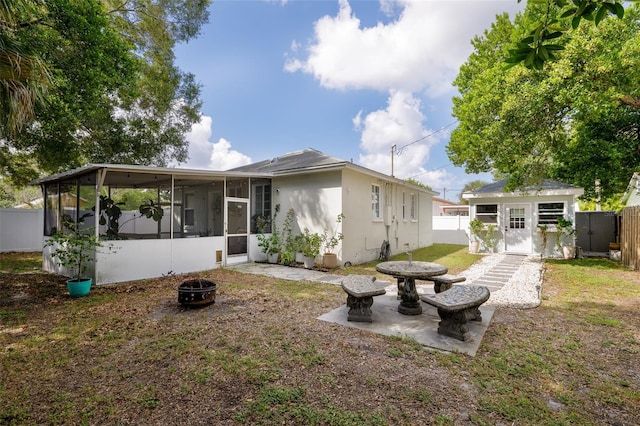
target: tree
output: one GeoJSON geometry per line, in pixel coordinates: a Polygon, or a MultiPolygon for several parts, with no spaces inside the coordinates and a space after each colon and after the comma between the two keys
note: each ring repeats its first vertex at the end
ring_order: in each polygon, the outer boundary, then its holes
{"type": "Polygon", "coordinates": [[[37,15],[17,25],[15,39],[26,45],[42,61],[52,66],[53,89],[48,92],[46,102],[34,105],[34,119],[18,134],[0,145],[0,173],[19,183],[24,183],[41,172],[57,172],[89,162],[112,162],[148,165],[166,165],[170,159],[185,161],[188,150],[185,135],[199,118],[199,89],[193,75],[184,73],[175,66],[173,50],[176,43],[186,41],[197,35],[202,24],[208,21],[208,0],[87,0],[41,0],[41,6],[36,9],[37,15]]]}
{"type": "Polygon", "coordinates": [[[468,199],[463,199],[461,195],[465,192],[471,191],[486,185],[490,183],[480,180],[475,180],[465,184],[459,195],[459,203],[464,205],[468,205],[469,203],[468,199]]]}
{"type": "Polygon", "coordinates": [[[461,68],[455,82],[461,95],[453,99],[453,113],[461,123],[453,132],[447,150],[452,162],[472,173],[498,171],[508,175],[508,190],[524,184],[536,184],[543,178],[554,178],[585,187],[587,197],[592,194],[596,177],[601,180],[603,197],[622,191],[640,160],[639,140],[640,114],[624,100],[640,95],[640,79],[636,70],[640,57],[640,7],[636,4],[629,7],[623,19],[610,19],[596,25],[582,25],[571,32],[570,38],[565,34],[561,36],[564,49],[561,57],[539,70],[522,67],[505,68],[499,59],[507,53],[513,40],[518,40],[545,11],[530,3],[523,14],[517,16],[513,24],[506,15],[499,16],[488,32],[472,41],[475,51],[461,68]]]}
{"type": "Polygon", "coordinates": [[[506,60],[511,66],[522,63],[528,68],[541,70],[547,61],[556,59],[556,52],[564,49],[563,45],[556,42],[567,30],[567,21],[570,20],[571,27],[575,30],[580,24],[583,19],[594,22],[596,26],[605,18],[610,15],[615,15],[622,20],[624,13],[623,0],[571,0],[530,0],[530,3],[542,4],[545,12],[541,18],[533,22],[532,29],[516,43],[515,48],[509,50],[509,55],[506,60]]]}
{"type": "Polygon", "coordinates": [[[35,103],[42,102],[45,91],[51,83],[49,71],[41,59],[31,53],[30,47],[21,42],[14,36],[19,29],[20,19],[29,19],[35,12],[35,4],[27,0],[15,0],[11,2],[0,1],[0,139],[9,136],[13,136],[23,128],[24,124],[33,118],[35,103]]]}
{"type": "Polygon", "coordinates": [[[430,191],[433,191],[432,187],[421,182],[413,178],[409,178],[405,180],[407,182],[414,185],[421,187],[430,191]]]}

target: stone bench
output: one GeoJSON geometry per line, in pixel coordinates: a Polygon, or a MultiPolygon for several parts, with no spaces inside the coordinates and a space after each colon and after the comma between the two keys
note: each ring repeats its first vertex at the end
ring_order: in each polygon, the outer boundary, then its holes
{"type": "Polygon", "coordinates": [[[466,279],[465,277],[452,275],[448,274],[443,274],[445,275],[435,276],[428,279],[434,283],[434,289],[435,293],[440,293],[447,290],[451,289],[454,283],[464,282],[466,279]]]}
{"type": "Polygon", "coordinates": [[[470,336],[468,329],[467,322],[471,320],[476,321],[482,321],[479,306],[488,300],[490,296],[488,288],[484,286],[468,285],[462,286],[456,285],[450,289],[434,295],[421,295],[421,300],[430,305],[435,306],[438,310],[438,314],[441,319],[438,329],[438,333],[464,341],[469,340],[470,336]]]}
{"type": "Polygon", "coordinates": [[[347,320],[357,322],[373,322],[371,308],[373,304],[373,296],[382,295],[386,293],[385,289],[378,288],[374,283],[376,278],[374,276],[358,275],[348,275],[342,281],[341,285],[343,289],[347,294],[347,300],[346,305],[350,308],[348,313],[347,320]]]}

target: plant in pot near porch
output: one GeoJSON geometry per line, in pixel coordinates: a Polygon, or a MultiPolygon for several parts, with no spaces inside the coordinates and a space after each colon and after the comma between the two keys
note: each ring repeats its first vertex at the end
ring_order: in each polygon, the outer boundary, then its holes
{"type": "Polygon", "coordinates": [[[560,254],[566,259],[570,259],[575,257],[575,229],[572,221],[560,216],[557,220],[556,229],[557,233],[556,237],[556,245],[560,254]]]}
{"type": "MultiPolygon", "coordinates": [[[[257,234],[256,237],[258,241],[258,245],[267,257],[269,263],[278,263],[278,260],[281,248],[281,243],[279,235],[276,228],[276,218],[280,208],[280,204],[275,205],[275,212],[273,218],[269,221],[260,224],[260,228],[265,229],[270,225],[271,230],[271,234],[267,235],[262,233],[257,234]]],[[[256,225],[258,228],[258,223],[256,225]]]]}
{"type": "Polygon", "coordinates": [[[322,242],[321,236],[316,233],[311,233],[306,227],[303,236],[304,240],[303,249],[304,261],[303,259],[305,268],[310,269],[315,265],[315,258],[319,255],[322,242]]]}
{"type": "Polygon", "coordinates": [[[331,235],[326,228],[321,236],[322,244],[325,249],[323,256],[323,265],[327,268],[332,269],[338,267],[337,255],[333,252],[338,244],[344,237],[342,233],[337,230],[345,217],[341,212],[337,217],[336,226],[331,235]]]}
{"type": "Polygon", "coordinates": [[[470,243],[470,253],[478,253],[480,244],[481,236],[485,230],[485,224],[477,217],[470,221],[469,225],[470,233],[471,237],[473,238],[470,243]]]}
{"type": "Polygon", "coordinates": [[[92,278],[85,277],[89,262],[93,262],[98,248],[102,247],[102,242],[95,236],[94,228],[89,228],[81,231],[80,227],[81,219],[77,224],[68,219],[63,221],[63,229],[52,236],[45,245],[45,247],[53,247],[51,254],[52,258],[56,259],[59,266],[65,268],[71,279],[67,281],[67,287],[71,296],[76,297],[86,296],[90,291],[92,283],[92,278]]]}

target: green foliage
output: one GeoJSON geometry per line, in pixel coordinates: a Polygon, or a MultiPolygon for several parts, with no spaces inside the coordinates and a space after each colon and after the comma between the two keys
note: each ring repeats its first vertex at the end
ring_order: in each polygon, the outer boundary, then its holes
{"type": "Polygon", "coordinates": [[[78,281],[82,279],[88,267],[88,263],[95,260],[96,250],[102,246],[101,242],[95,235],[92,228],[83,231],[80,228],[80,223],[74,223],[70,221],[64,221],[64,229],[55,234],[49,239],[45,245],[53,247],[51,255],[58,262],[59,266],[65,267],[70,274],[72,279],[78,281]]]}
{"type": "Polygon", "coordinates": [[[317,257],[320,252],[320,248],[322,244],[322,237],[317,233],[311,233],[306,227],[303,234],[304,243],[303,248],[303,252],[304,256],[311,257],[317,257]]]}
{"type": "MultiPolygon", "coordinates": [[[[131,0],[126,2],[111,0],[97,1],[43,0],[28,14],[20,14],[11,34],[16,43],[22,44],[31,56],[51,66],[51,86],[45,101],[33,103],[33,116],[17,134],[8,134],[0,122],[0,135],[8,137],[0,149],[0,173],[22,184],[41,172],[55,172],[92,162],[111,162],[147,165],[166,165],[170,159],[185,161],[187,153],[187,143],[184,136],[199,118],[199,87],[192,74],[185,74],[174,65],[173,49],[178,42],[185,42],[197,35],[201,26],[208,21],[208,1],[131,0]]],[[[4,77],[0,76],[0,88],[5,82],[4,77]]]]}
{"type": "Polygon", "coordinates": [[[640,159],[638,150],[640,122],[634,101],[640,97],[640,76],[636,71],[640,58],[640,5],[632,4],[627,8],[623,19],[604,20],[597,25],[583,25],[572,31],[570,38],[565,34],[558,38],[564,45],[562,56],[545,64],[544,70],[531,70],[524,67],[504,68],[502,60],[513,42],[528,34],[528,29],[544,18],[545,10],[536,2],[529,2],[524,12],[511,22],[506,15],[498,16],[491,29],[472,41],[475,51],[462,66],[454,82],[461,95],[453,99],[453,114],[460,122],[453,132],[447,149],[450,160],[470,173],[498,171],[508,176],[507,191],[522,185],[536,184],[546,177],[585,187],[585,198],[593,198],[596,177],[602,181],[602,198],[623,192],[640,159]]]}
{"type": "Polygon", "coordinates": [[[477,238],[480,238],[485,228],[484,224],[478,217],[475,218],[469,222],[469,227],[471,235],[477,238]]]}
{"type": "Polygon", "coordinates": [[[279,253],[281,249],[281,243],[278,231],[277,232],[276,222],[277,216],[280,210],[280,204],[275,205],[275,211],[272,220],[271,219],[272,230],[271,234],[267,235],[261,233],[256,236],[258,241],[258,245],[262,250],[263,254],[272,255],[279,253]]]}
{"type": "Polygon", "coordinates": [[[563,246],[570,245],[574,245],[573,237],[576,232],[572,221],[563,217],[558,217],[556,227],[557,232],[556,245],[559,251],[561,252],[563,246]]]}
{"type": "Polygon", "coordinates": [[[432,187],[417,180],[412,178],[409,178],[405,180],[407,182],[414,185],[418,186],[431,191],[433,190],[432,187]]]}
{"type": "Polygon", "coordinates": [[[468,205],[470,201],[461,197],[464,192],[468,192],[489,184],[490,183],[482,180],[475,180],[465,184],[459,194],[459,203],[464,205],[468,205]]]}
{"type": "Polygon", "coordinates": [[[530,30],[526,36],[515,43],[515,48],[509,50],[509,55],[505,60],[508,68],[521,63],[529,69],[542,70],[546,62],[558,59],[555,52],[562,51],[565,47],[557,41],[567,32],[565,21],[570,20],[572,29],[575,30],[583,19],[594,22],[596,26],[608,15],[614,15],[621,19],[624,17],[624,8],[622,4],[623,0],[547,0],[531,2],[530,3],[544,6],[544,13],[542,18],[534,23],[534,27],[530,30]]]}
{"type": "Polygon", "coordinates": [[[337,229],[341,226],[340,225],[345,217],[341,212],[337,217],[336,222],[336,226],[330,235],[329,230],[325,229],[321,235],[322,243],[327,253],[333,253],[333,251],[338,244],[345,236],[337,229]]]}

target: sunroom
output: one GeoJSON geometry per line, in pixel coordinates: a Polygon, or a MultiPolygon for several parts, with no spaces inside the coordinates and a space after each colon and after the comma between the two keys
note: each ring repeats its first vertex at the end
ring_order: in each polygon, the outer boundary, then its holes
{"type": "MultiPolygon", "coordinates": [[[[41,185],[45,201],[44,240],[69,223],[96,234],[104,242],[91,269],[96,285],[212,269],[222,266],[246,262],[262,257],[255,236],[256,219],[261,218],[262,232],[269,232],[268,227],[271,209],[271,180],[269,175],[243,172],[222,172],[123,165],[94,164],[42,179],[34,182],[41,185]]],[[[43,268],[50,272],[65,273],[50,256],[51,247],[45,247],[43,253],[43,268]]]]}

